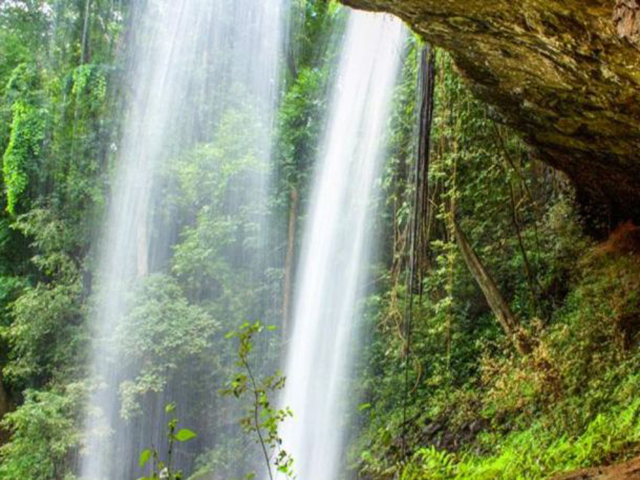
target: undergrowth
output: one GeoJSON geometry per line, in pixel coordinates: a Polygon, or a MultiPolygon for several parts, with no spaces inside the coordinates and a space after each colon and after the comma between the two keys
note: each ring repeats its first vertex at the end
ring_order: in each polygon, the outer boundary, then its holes
{"type": "MultiPolygon", "coordinates": [[[[450,404],[448,408],[452,417],[465,410],[463,423],[482,418],[490,426],[455,453],[437,449],[432,445],[418,448],[406,466],[401,467],[403,480],[432,479],[528,479],[549,478],[559,473],[581,468],[617,462],[638,453],[640,444],[640,355],[638,348],[640,309],[640,258],[617,231],[608,242],[588,249],[578,263],[576,278],[563,304],[548,324],[534,326],[539,345],[529,357],[484,355],[481,368],[482,381],[468,397],[471,401],[450,404]],[[477,407],[475,411],[468,410],[471,403],[477,407]]],[[[637,233],[636,229],[629,229],[629,235],[637,233]]],[[[452,398],[462,398],[458,391],[452,398]]]]}

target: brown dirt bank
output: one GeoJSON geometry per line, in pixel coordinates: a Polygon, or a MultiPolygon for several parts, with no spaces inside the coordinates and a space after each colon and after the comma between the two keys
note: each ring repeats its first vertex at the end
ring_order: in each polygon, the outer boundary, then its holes
{"type": "Polygon", "coordinates": [[[605,467],[600,467],[585,469],[555,477],[554,480],[625,480],[640,479],[640,456],[634,459],[622,464],[605,467]]]}

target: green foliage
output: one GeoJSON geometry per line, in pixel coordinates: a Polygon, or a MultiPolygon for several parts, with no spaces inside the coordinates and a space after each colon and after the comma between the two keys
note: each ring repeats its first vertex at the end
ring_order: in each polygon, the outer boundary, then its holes
{"type": "MultiPolygon", "coordinates": [[[[616,461],[633,452],[640,439],[638,410],[639,266],[636,248],[622,249],[613,240],[599,246],[584,238],[572,207],[573,199],[564,179],[535,161],[517,136],[493,118],[494,113],[472,97],[445,54],[439,53],[429,184],[431,209],[424,226],[430,236],[415,292],[407,292],[406,276],[417,130],[416,86],[419,69],[419,40],[411,39],[389,122],[390,140],[382,183],[385,207],[380,224],[383,254],[379,265],[371,265],[377,281],[365,305],[367,331],[372,332],[352,394],[362,395],[363,407],[353,414],[360,429],[349,459],[353,467],[374,478],[541,478],[574,468],[616,461]],[[519,358],[512,351],[460,256],[450,231],[453,211],[517,317],[539,342],[531,357],[519,358]],[[410,299],[413,304],[413,328],[409,360],[403,322],[410,299]],[[407,412],[403,411],[406,366],[409,374],[407,412]],[[404,431],[408,456],[398,447],[404,431]],[[467,434],[471,425],[482,425],[480,433],[467,434]]],[[[278,360],[279,339],[256,337],[263,327],[243,319],[276,318],[280,313],[284,225],[293,188],[298,192],[303,213],[326,106],[326,90],[345,17],[336,1],[296,0],[292,6],[286,80],[276,120],[277,140],[274,149],[273,196],[268,208],[257,204],[251,184],[260,189],[268,171],[263,159],[269,143],[249,92],[241,90],[207,92],[226,110],[207,125],[176,125],[175,139],[185,130],[194,141],[186,150],[168,138],[167,170],[154,180],[163,185],[162,205],[150,214],[171,239],[157,249],[153,273],[127,295],[131,310],[118,324],[115,356],[132,375],[120,379],[121,415],[137,423],[143,408],[169,391],[188,392],[187,422],[204,421],[211,430],[225,426],[209,451],[198,448],[193,478],[234,477],[237,463],[255,469],[252,446],[225,422],[242,408],[241,428],[265,450],[267,464],[292,477],[293,459],[282,449],[277,427],[292,412],[272,406],[273,397],[284,384],[282,374],[269,375],[269,366],[278,360]],[[239,350],[235,353],[220,333],[231,329],[239,350]],[[230,375],[226,399],[213,395],[230,375]],[[258,257],[262,241],[272,247],[267,260],[258,257]],[[247,267],[251,263],[269,264],[268,273],[247,267]]],[[[81,414],[86,360],[88,301],[96,262],[94,245],[119,142],[122,101],[128,93],[117,53],[129,2],[60,0],[19,0],[0,4],[0,148],[5,196],[0,209],[0,374],[15,410],[3,418],[0,479],[59,479],[71,474],[71,461],[81,442],[77,417],[81,414]]],[[[168,423],[169,455],[162,460],[154,447],[141,453],[152,479],[168,473],[174,446],[194,438],[193,431],[180,429],[174,416],[168,423]]],[[[199,95],[188,94],[188,108],[206,109],[199,95]]],[[[223,51],[214,66],[225,69],[233,59],[223,51]]]]}
{"type": "Polygon", "coordinates": [[[27,288],[14,304],[12,310],[13,321],[3,334],[11,347],[10,362],[4,370],[7,379],[14,382],[37,381],[41,384],[45,379],[59,374],[72,367],[82,336],[83,328],[79,324],[79,313],[78,306],[79,286],[75,284],[48,287],[42,284],[32,288],[27,288]],[[52,345],[62,345],[63,338],[68,340],[64,348],[51,348],[52,345]]]}
{"type": "Polygon", "coordinates": [[[32,480],[55,480],[64,477],[71,459],[70,452],[78,448],[81,440],[80,423],[78,416],[84,393],[82,384],[70,384],[64,390],[48,391],[26,390],[24,400],[21,406],[3,418],[0,426],[11,433],[11,441],[0,447],[0,478],[32,480]]]}
{"type": "MultiPolygon", "coordinates": [[[[376,332],[366,350],[366,372],[357,380],[370,406],[358,414],[364,427],[352,453],[352,465],[363,474],[409,480],[427,478],[490,479],[547,478],[564,471],[616,461],[635,451],[640,430],[636,389],[640,307],[638,277],[637,234],[634,226],[624,226],[601,246],[585,238],[573,209],[570,189],[557,176],[532,160],[515,136],[492,120],[486,108],[473,100],[451,68],[449,59],[439,54],[429,183],[431,214],[425,227],[430,235],[427,261],[418,273],[420,292],[414,293],[408,405],[403,413],[406,338],[402,329],[408,300],[402,267],[406,262],[406,227],[413,186],[408,167],[413,161],[411,120],[415,114],[398,95],[392,128],[394,162],[387,166],[384,183],[387,202],[387,231],[392,231],[384,288],[369,299],[367,322],[376,332]],[[512,309],[538,343],[532,355],[519,357],[510,348],[476,284],[459,255],[450,231],[452,210],[512,309]],[[404,432],[408,458],[399,446],[404,432]]],[[[406,83],[416,75],[408,70],[406,83]]]]}
{"type": "Polygon", "coordinates": [[[41,277],[49,280],[31,286],[23,279],[13,285],[21,285],[20,294],[9,306],[10,323],[0,329],[0,334],[10,347],[9,362],[3,370],[7,379],[18,384],[43,385],[54,377],[61,379],[76,368],[77,359],[85,344],[86,335],[83,323],[82,286],[77,263],[65,252],[69,239],[64,222],[52,217],[51,212],[41,209],[34,209],[30,213],[20,216],[13,227],[32,240],[32,248],[39,253],[30,259],[41,277]]]}
{"type": "MultiPolygon", "coordinates": [[[[392,445],[393,431],[377,430],[373,450],[363,450],[360,457],[370,471],[393,472],[400,468],[404,479],[432,478],[489,479],[547,478],[560,472],[614,461],[635,450],[640,432],[640,404],[637,400],[637,328],[628,323],[640,314],[637,279],[640,263],[639,258],[618,247],[616,242],[624,244],[624,236],[634,237],[624,230],[606,244],[585,248],[579,261],[574,261],[570,290],[549,324],[537,326],[538,346],[530,358],[496,354],[487,348],[480,363],[481,383],[451,390],[435,382],[436,391],[429,393],[430,408],[425,412],[425,424],[435,418],[446,418],[453,435],[464,435],[456,430],[456,425],[464,426],[480,419],[489,422],[489,426],[472,441],[453,454],[432,446],[419,448],[404,468],[381,461],[375,453],[392,445]]],[[[556,233],[565,245],[557,248],[582,249],[589,243],[583,239],[569,237],[577,233],[568,216],[551,211],[546,228],[551,228],[557,218],[563,219],[556,233]]],[[[383,418],[388,422],[398,421],[388,413],[383,418]]],[[[557,208],[566,214],[566,206],[561,203],[557,208]]]]}
{"type": "Polygon", "coordinates": [[[279,144],[281,159],[278,166],[283,169],[283,174],[288,182],[295,185],[299,181],[298,176],[309,169],[312,160],[315,156],[315,146],[320,131],[321,117],[325,107],[324,91],[327,72],[323,69],[305,67],[300,70],[295,81],[287,92],[280,110],[280,140],[279,144]]]}
{"type": "Polygon", "coordinates": [[[91,1],[87,35],[83,36],[85,3],[74,0],[19,0],[0,3],[0,150],[4,193],[0,215],[0,374],[12,411],[3,418],[0,478],[68,479],[75,466],[74,458],[81,439],[77,421],[83,410],[83,389],[78,382],[85,374],[87,335],[85,302],[91,288],[91,242],[95,235],[95,226],[100,217],[111,134],[116,130],[117,109],[105,109],[112,99],[108,85],[114,73],[113,42],[123,20],[122,9],[111,2],[91,1]],[[84,63],[79,54],[84,36],[84,63]]]}
{"type": "Polygon", "coordinates": [[[122,417],[128,418],[141,413],[140,398],[149,392],[162,392],[172,375],[191,362],[206,356],[220,325],[202,308],[188,303],[181,288],[175,280],[165,275],[156,274],[148,277],[133,293],[132,304],[128,315],[121,321],[116,330],[117,348],[127,364],[139,365],[137,378],[122,382],[120,388],[122,417]]]}
{"type": "Polygon", "coordinates": [[[167,215],[177,214],[181,221],[187,220],[181,230],[181,241],[174,247],[173,272],[185,288],[187,296],[193,302],[208,302],[217,318],[227,318],[231,321],[251,313],[246,309],[256,303],[248,297],[256,294],[255,290],[245,288],[248,284],[251,271],[247,266],[250,259],[255,257],[260,235],[260,224],[265,206],[256,204],[256,195],[241,186],[255,182],[257,189],[261,176],[265,174],[265,166],[262,162],[258,146],[247,134],[260,128],[248,107],[225,112],[218,127],[216,144],[199,145],[172,164],[169,178],[176,178],[178,182],[169,185],[167,195],[167,215]],[[248,259],[242,263],[230,261],[236,256],[248,259]],[[235,294],[243,288],[246,292],[242,297],[235,294]]]}
{"type": "Polygon", "coordinates": [[[317,149],[327,105],[327,86],[332,72],[330,68],[337,54],[339,32],[343,27],[345,15],[336,2],[329,2],[322,0],[296,0],[292,5],[290,33],[293,37],[287,59],[287,85],[277,119],[277,137],[275,161],[275,175],[278,180],[277,189],[273,203],[276,208],[287,208],[292,188],[296,188],[302,198],[304,199],[314,159],[317,157],[317,149]]]}
{"type": "Polygon", "coordinates": [[[184,443],[197,437],[196,433],[186,428],[177,429],[178,421],[175,415],[176,406],[174,402],[165,406],[165,413],[169,414],[172,416],[167,425],[168,449],[165,461],[161,459],[159,454],[156,448],[146,449],[141,452],[139,458],[139,467],[143,468],[151,461],[151,472],[149,476],[142,477],[138,480],[153,480],[157,479],[180,480],[185,477],[183,472],[172,469],[172,456],[176,443],[184,443]]]}
{"type": "Polygon", "coordinates": [[[31,264],[46,278],[64,283],[72,283],[78,280],[80,266],[75,254],[79,239],[76,236],[74,230],[65,219],[61,218],[58,213],[50,209],[42,208],[34,208],[29,212],[19,216],[12,225],[13,230],[20,232],[29,243],[34,254],[30,259],[31,264]]]}
{"type": "Polygon", "coordinates": [[[7,87],[9,94],[15,97],[11,108],[12,112],[12,119],[9,142],[3,156],[3,177],[6,189],[7,203],[7,211],[14,214],[21,198],[27,189],[29,180],[29,173],[37,169],[38,159],[40,155],[45,134],[46,114],[43,109],[34,104],[32,90],[37,88],[37,81],[33,68],[23,64],[16,68],[7,87]]]}
{"type": "MultiPolygon", "coordinates": [[[[638,422],[640,411],[640,402],[636,399],[630,399],[628,406],[619,405],[597,415],[586,427],[581,434],[574,436],[563,435],[541,423],[536,423],[524,431],[512,434],[499,440],[499,448],[494,456],[481,456],[472,454],[454,455],[431,448],[420,449],[415,455],[410,463],[404,470],[401,478],[405,480],[432,479],[456,479],[487,480],[499,477],[506,480],[526,478],[537,479],[547,478],[562,472],[609,462],[618,458],[620,452],[635,446],[640,439],[640,428],[638,422]]],[[[496,437],[490,437],[486,440],[496,441],[496,437]]]]}
{"type": "Polygon", "coordinates": [[[291,50],[289,62],[295,65],[289,65],[290,69],[295,66],[305,67],[312,66],[318,66],[328,56],[332,55],[334,50],[331,44],[331,35],[335,36],[336,30],[336,24],[342,12],[338,2],[322,0],[295,0],[292,4],[291,50]]]}
{"type": "MultiPolygon", "coordinates": [[[[248,396],[250,400],[250,405],[247,410],[247,414],[240,421],[245,432],[255,435],[263,451],[265,461],[270,479],[274,478],[272,470],[272,459],[277,472],[284,474],[287,478],[293,476],[293,458],[282,447],[282,440],[279,435],[279,425],[293,415],[288,407],[280,409],[273,407],[270,396],[279,390],[283,389],[285,384],[285,377],[278,372],[262,379],[256,377],[251,365],[251,354],[254,348],[254,336],[263,331],[264,327],[259,321],[252,324],[246,323],[226,336],[230,339],[234,338],[238,340],[238,355],[237,366],[239,370],[234,375],[227,388],[220,393],[227,395],[232,395],[238,399],[248,396]]],[[[254,478],[256,474],[250,473],[246,478],[254,478]]]]}
{"type": "Polygon", "coordinates": [[[72,85],[71,92],[76,98],[76,103],[79,104],[85,103],[88,111],[92,113],[100,113],[105,101],[107,90],[106,79],[102,71],[96,65],[87,64],[77,67],[72,73],[72,85]]]}

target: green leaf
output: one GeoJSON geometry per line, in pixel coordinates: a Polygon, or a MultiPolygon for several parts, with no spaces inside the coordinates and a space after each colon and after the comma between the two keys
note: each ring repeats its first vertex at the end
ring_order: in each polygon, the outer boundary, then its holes
{"type": "Polygon", "coordinates": [[[140,453],[139,460],[139,465],[141,468],[144,467],[147,462],[148,462],[152,455],[152,451],[149,449],[145,449],[140,453]]]}
{"type": "Polygon", "coordinates": [[[190,440],[196,437],[197,435],[196,433],[188,429],[180,429],[175,436],[175,439],[180,442],[185,442],[190,440]]]}
{"type": "Polygon", "coordinates": [[[165,412],[167,413],[171,413],[176,410],[176,406],[175,402],[171,402],[165,406],[165,412]]]}

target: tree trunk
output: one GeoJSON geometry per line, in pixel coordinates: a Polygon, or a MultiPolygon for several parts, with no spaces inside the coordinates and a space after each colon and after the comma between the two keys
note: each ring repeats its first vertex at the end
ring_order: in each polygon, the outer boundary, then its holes
{"type": "Polygon", "coordinates": [[[288,326],[290,317],[291,301],[292,294],[293,262],[295,251],[295,243],[296,223],[298,200],[298,194],[297,189],[293,186],[290,196],[289,219],[288,225],[287,248],[285,263],[283,294],[283,307],[282,330],[282,336],[285,341],[288,334],[288,326]]]}
{"type": "Polygon", "coordinates": [[[83,26],[83,30],[81,50],[81,55],[80,64],[83,65],[90,62],[89,41],[89,35],[90,13],[91,0],[85,0],[85,8],[83,26]]]}
{"type": "MultiPolygon", "coordinates": [[[[3,378],[1,370],[0,373],[0,421],[9,410],[9,399],[3,383],[3,378]]],[[[2,431],[0,431],[0,439],[1,441],[2,431]]]]}
{"type": "Polygon", "coordinates": [[[507,335],[521,355],[531,354],[532,348],[530,340],[523,331],[518,320],[512,312],[508,304],[502,296],[497,287],[495,282],[489,273],[485,268],[471,246],[464,233],[454,219],[453,224],[455,237],[462,256],[466,264],[483,293],[491,309],[507,335]]]}

